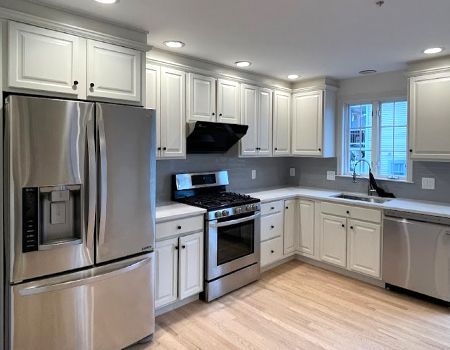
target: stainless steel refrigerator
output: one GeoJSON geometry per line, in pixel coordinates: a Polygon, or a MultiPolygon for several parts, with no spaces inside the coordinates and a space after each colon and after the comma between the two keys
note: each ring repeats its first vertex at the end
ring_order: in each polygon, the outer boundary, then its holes
{"type": "Polygon", "coordinates": [[[154,333],[153,257],[155,222],[155,111],[130,106],[11,95],[5,99],[4,154],[5,233],[6,277],[6,302],[7,345],[12,349],[79,350],[120,349],[149,336],[154,333]]]}

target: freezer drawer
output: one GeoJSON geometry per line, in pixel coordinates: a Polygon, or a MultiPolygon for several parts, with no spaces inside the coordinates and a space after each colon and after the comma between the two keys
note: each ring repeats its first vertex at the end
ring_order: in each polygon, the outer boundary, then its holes
{"type": "Polygon", "coordinates": [[[121,262],[80,272],[11,287],[11,349],[81,350],[108,350],[121,349],[152,334],[154,330],[153,253],[121,262]]]}

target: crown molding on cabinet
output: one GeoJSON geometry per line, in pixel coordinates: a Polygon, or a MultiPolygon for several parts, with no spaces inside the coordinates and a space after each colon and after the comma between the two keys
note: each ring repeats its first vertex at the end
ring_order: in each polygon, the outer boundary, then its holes
{"type": "Polygon", "coordinates": [[[442,56],[434,58],[414,61],[408,63],[408,68],[406,73],[405,73],[407,77],[414,77],[424,75],[433,74],[446,73],[450,72],[450,55],[445,55],[447,56],[442,56]]]}
{"type": "Polygon", "coordinates": [[[0,8],[0,19],[14,21],[36,26],[61,32],[85,38],[117,45],[145,52],[149,51],[152,47],[145,43],[123,38],[118,37],[84,28],[48,19],[46,19],[33,15],[1,7],[0,8]]]}
{"type": "Polygon", "coordinates": [[[339,83],[335,80],[328,77],[322,77],[303,81],[294,84],[292,91],[293,94],[320,90],[324,90],[326,89],[332,91],[337,91],[339,87],[339,83]]]}

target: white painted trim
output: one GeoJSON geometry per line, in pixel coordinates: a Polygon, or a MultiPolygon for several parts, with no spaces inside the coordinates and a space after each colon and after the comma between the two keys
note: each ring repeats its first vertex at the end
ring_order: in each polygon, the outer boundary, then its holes
{"type": "Polygon", "coordinates": [[[159,316],[164,314],[170,311],[172,311],[190,303],[194,302],[198,300],[199,300],[199,294],[195,294],[197,295],[194,295],[167,305],[160,308],[156,309],[155,314],[155,316],[159,316]]]}
{"type": "Polygon", "coordinates": [[[89,39],[113,44],[146,52],[153,48],[146,43],[145,43],[123,38],[116,37],[105,33],[101,33],[80,27],[48,19],[46,19],[33,15],[1,7],[0,10],[0,19],[4,19],[23,23],[61,32],[89,39]]]}

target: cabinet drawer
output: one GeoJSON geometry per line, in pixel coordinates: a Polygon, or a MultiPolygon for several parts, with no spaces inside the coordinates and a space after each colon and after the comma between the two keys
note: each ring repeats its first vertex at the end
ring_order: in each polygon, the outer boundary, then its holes
{"type": "Polygon", "coordinates": [[[202,214],[202,216],[197,216],[164,222],[156,224],[156,240],[160,240],[169,237],[181,234],[198,231],[203,231],[204,218],[202,214]]]}
{"type": "Polygon", "coordinates": [[[326,202],[321,202],[321,212],[338,216],[345,217],[378,223],[382,222],[381,221],[381,211],[377,209],[373,209],[355,206],[351,206],[326,202]]]}
{"type": "Polygon", "coordinates": [[[283,232],[283,223],[284,221],[283,214],[280,212],[272,215],[265,216],[261,218],[261,241],[264,241],[273,238],[282,236],[283,232]]]}
{"type": "Polygon", "coordinates": [[[265,242],[261,243],[261,266],[263,267],[269,265],[278,261],[283,258],[283,244],[282,237],[278,237],[265,242]]]}
{"type": "Polygon", "coordinates": [[[266,203],[261,204],[261,215],[267,215],[275,213],[280,212],[283,210],[284,202],[282,201],[276,201],[272,202],[266,203]]]}

